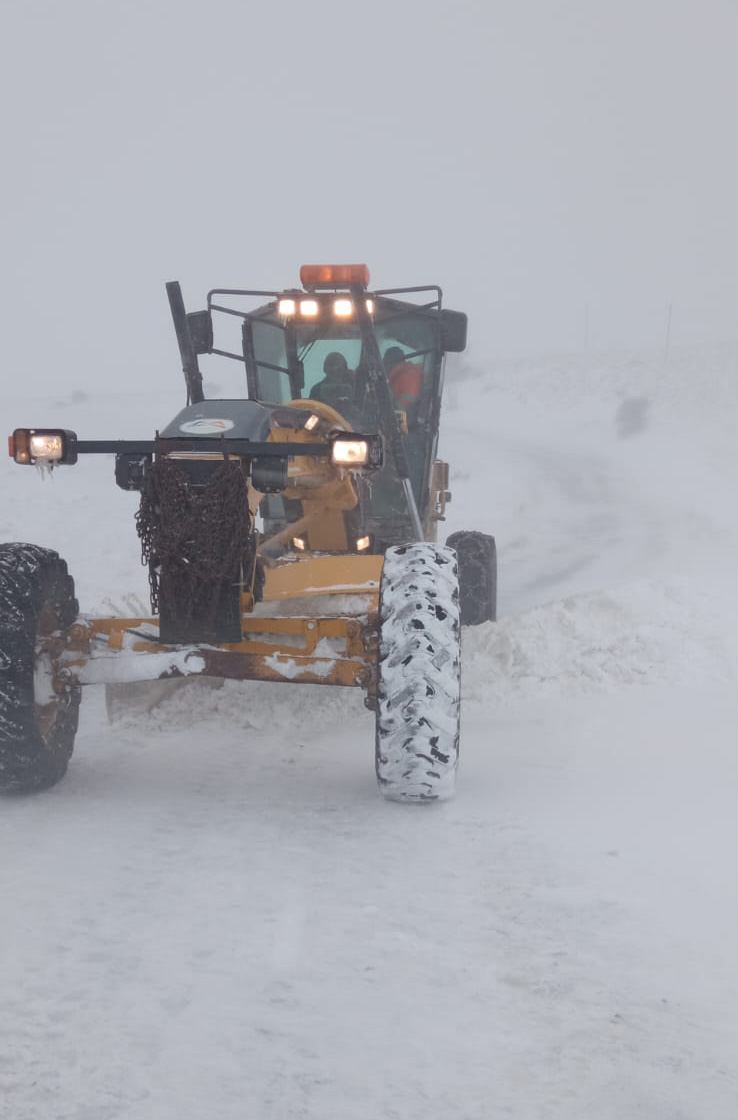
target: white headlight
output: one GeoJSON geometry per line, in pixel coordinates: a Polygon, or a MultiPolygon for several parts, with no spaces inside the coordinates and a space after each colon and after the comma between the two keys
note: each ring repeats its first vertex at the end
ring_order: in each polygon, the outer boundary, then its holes
{"type": "Polygon", "coordinates": [[[59,432],[49,434],[31,434],[29,444],[29,450],[32,459],[41,459],[47,461],[59,461],[63,457],[64,449],[63,437],[59,432]]]}
{"type": "Polygon", "coordinates": [[[344,318],[349,317],[353,314],[353,304],[351,300],[343,298],[341,299],[336,299],[334,303],[334,312],[337,318],[338,317],[344,318]]]}
{"type": "Polygon", "coordinates": [[[366,309],[369,315],[373,315],[374,311],[374,301],[371,299],[366,299],[366,309]]]}
{"type": "Polygon", "coordinates": [[[300,301],[300,312],[303,317],[316,317],[319,312],[319,305],[317,300],[306,299],[300,301]]]}
{"type": "Polygon", "coordinates": [[[38,462],[42,465],[60,463],[71,465],[77,461],[77,436],[73,431],[57,429],[28,428],[15,430],[9,441],[9,452],[17,464],[31,465],[38,462]]]}
{"type": "Polygon", "coordinates": [[[285,298],[278,301],[278,311],[280,316],[287,317],[294,315],[296,310],[296,301],[293,299],[289,299],[285,298]]]}
{"type": "Polygon", "coordinates": [[[365,440],[356,440],[336,439],[332,446],[332,460],[335,464],[349,466],[359,466],[367,464],[369,459],[369,443],[365,440]]]}

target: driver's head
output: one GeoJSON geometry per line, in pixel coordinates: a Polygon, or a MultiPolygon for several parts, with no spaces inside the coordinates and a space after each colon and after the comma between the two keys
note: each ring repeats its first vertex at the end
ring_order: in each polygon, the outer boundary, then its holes
{"type": "Polygon", "coordinates": [[[349,372],[346,358],[339,352],[330,352],[326,357],[323,364],[323,370],[326,376],[330,380],[337,380],[343,377],[347,377],[349,372]]]}
{"type": "Polygon", "coordinates": [[[388,374],[398,365],[403,362],[405,354],[399,346],[391,346],[384,352],[383,359],[384,370],[388,374]]]}

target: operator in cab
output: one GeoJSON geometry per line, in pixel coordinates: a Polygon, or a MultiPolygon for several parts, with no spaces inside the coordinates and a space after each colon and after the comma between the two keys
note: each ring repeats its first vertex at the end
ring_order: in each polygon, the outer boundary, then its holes
{"type": "Polygon", "coordinates": [[[390,346],[383,355],[384,368],[396,408],[406,412],[410,427],[417,421],[417,407],[420,403],[423,381],[423,371],[420,365],[405,360],[405,354],[399,346],[390,346]]]}
{"type": "Polygon", "coordinates": [[[310,398],[330,406],[353,425],[357,422],[355,392],[355,373],[349,367],[345,356],[337,351],[332,351],[326,357],[323,364],[324,379],[315,384],[309,392],[310,398]]]}

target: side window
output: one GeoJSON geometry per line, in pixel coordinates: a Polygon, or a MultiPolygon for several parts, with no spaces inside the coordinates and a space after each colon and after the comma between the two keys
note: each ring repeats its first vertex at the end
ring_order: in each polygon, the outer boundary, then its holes
{"type": "Polygon", "coordinates": [[[264,321],[252,320],[252,335],[257,368],[258,396],[260,400],[272,403],[283,404],[290,400],[291,395],[286,351],[284,330],[264,321]]]}
{"type": "Polygon", "coordinates": [[[381,356],[385,359],[389,355],[391,365],[403,363],[419,367],[422,372],[422,396],[425,397],[432,389],[434,375],[438,364],[438,355],[437,328],[433,322],[419,316],[407,315],[392,317],[377,326],[377,333],[381,356]]]}
{"type": "Polygon", "coordinates": [[[388,377],[396,406],[406,411],[411,426],[417,424],[426,407],[425,403],[432,392],[433,378],[436,362],[436,352],[417,354],[400,340],[390,335],[386,335],[380,340],[380,350],[388,377]],[[418,369],[419,376],[412,371],[418,369]]]}

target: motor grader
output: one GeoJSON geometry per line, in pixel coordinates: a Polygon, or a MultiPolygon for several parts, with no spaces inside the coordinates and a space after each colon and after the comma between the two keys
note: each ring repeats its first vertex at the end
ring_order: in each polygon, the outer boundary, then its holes
{"type": "Polygon", "coordinates": [[[48,788],[63,777],[72,753],[83,686],[200,677],[359,687],[376,718],[375,769],[381,792],[392,801],[430,801],[453,794],[459,747],[460,625],[495,619],[496,561],[494,539],[474,531],[454,534],[444,546],[436,541],[448,499],[448,465],[436,458],[445,355],[466,348],[466,315],[445,308],[437,286],[371,290],[365,265],[307,265],[300,272],[301,287],[280,292],[213,288],[204,309],[186,312],[179,282],[166,284],[186,385],[186,405],[153,439],[87,440],[66,429],[15,429],[9,450],[16,463],[47,468],[74,464],[81,455],[114,454],[117,486],[141,493],[136,525],[150,578],[150,617],[94,617],[79,614],[72,578],[58,553],[31,544],[0,544],[0,792],[20,792],[48,788]],[[243,396],[236,399],[206,399],[200,359],[239,362],[243,369],[243,396]],[[391,364],[399,358],[412,394],[398,394],[391,364]]]}

